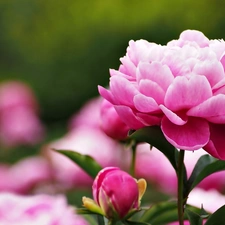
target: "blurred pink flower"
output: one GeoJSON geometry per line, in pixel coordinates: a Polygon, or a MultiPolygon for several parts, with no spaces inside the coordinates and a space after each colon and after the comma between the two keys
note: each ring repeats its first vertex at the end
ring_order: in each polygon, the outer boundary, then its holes
{"type": "Polygon", "coordinates": [[[127,53],[121,60],[121,64],[118,70],[110,70],[110,86],[109,90],[99,86],[99,93],[107,100],[113,104],[122,121],[128,125],[131,129],[138,129],[147,126],[155,125],[160,126],[165,137],[171,144],[180,149],[189,150],[196,150],[203,148],[213,156],[221,159],[225,159],[225,153],[224,149],[225,141],[224,137],[225,125],[225,75],[224,71],[225,65],[225,41],[210,40],[206,37],[201,32],[193,30],[186,30],[181,34],[179,39],[171,42],[164,46],[159,45],[142,40],[136,41],[130,41],[127,49],[127,53]]]}
{"type": "MultiPolygon", "coordinates": [[[[193,189],[188,198],[187,203],[191,205],[199,208],[203,207],[207,212],[213,213],[225,204],[225,196],[215,190],[210,190],[206,191],[198,188],[194,188],[196,189],[193,189]]],[[[179,225],[179,223],[177,222],[173,222],[168,225],[179,225]]],[[[184,224],[185,225],[190,225],[189,221],[185,221],[184,224]]],[[[205,223],[207,221],[206,219],[205,223]]]]}
{"type": "Polygon", "coordinates": [[[30,192],[36,187],[46,182],[50,181],[52,176],[49,164],[48,164],[47,160],[39,156],[32,156],[34,157],[29,157],[25,158],[13,165],[4,164],[0,164],[0,191],[4,192],[10,192],[26,194],[30,192]]]}
{"type": "Polygon", "coordinates": [[[1,144],[7,147],[13,147],[19,145],[32,145],[37,143],[41,141],[44,135],[44,127],[38,117],[37,113],[38,109],[38,105],[34,95],[29,87],[23,83],[18,81],[8,81],[10,82],[5,82],[0,85],[0,140],[1,144]]]}
{"type": "MultiPolygon", "coordinates": [[[[140,144],[137,148],[136,164],[135,168],[136,176],[145,178],[148,181],[157,186],[160,190],[169,194],[176,194],[177,188],[177,180],[175,171],[168,160],[158,149],[154,148],[150,149],[149,144],[140,144]]],[[[215,189],[222,192],[225,187],[225,172],[221,171],[213,174],[204,179],[198,186],[199,187],[206,190],[215,189]]],[[[193,152],[189,151],[185,152],[185,157],[184,161],[186,166],[187,172],[187,176],[189,177],[196,163],[200,156],[207,154],[203,149],[193,152]]]]}
{"type": "Polygon", "coordinates": [[[125,169],[129,166],[130,153],[121,145],[117,142],[110,138],[101,130],[93,127],[83,126],[84,127],[79,127],[70,132],[62,138],[51,143],[45,147],[46,154],[47,154],[53,168],[53,172],[56,179],[63,186],[67,188],[80,187],[89,187],[94,180],[88,175],[77,165],[65,156],[51,150],[51,148],[58,149],[68,150],[72,150],[76,151],[80,153],[89,155],[95,159],[102,167],[111,166],[116,166],[125,169]]]}
{"type": "Polygon", "coordinates": [[[75,214],[75,210],[69,206],[67,204],[65,197],[60,195],[56,196],[41,195],[31,196],[23,196],[7,193],[0,193],[0,224],[9,225],[57,225],[88,225],[87,221],[80,216],[75,214]]]}

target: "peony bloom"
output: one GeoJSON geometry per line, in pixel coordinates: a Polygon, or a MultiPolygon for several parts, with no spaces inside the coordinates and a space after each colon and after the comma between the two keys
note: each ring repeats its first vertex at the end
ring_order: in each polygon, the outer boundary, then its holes
{"type": "Polygon", "coordinates": [[[122,121],[132,129],[139,129],[146,126],[160,126],[165,138],[173,145],[177,148],[187,150],[196,150],[203,148],[216,158],[225,159],[225,153],[224,149],[225,143],[224,135],[225,127],[225,44],[224,40],[210,40],[206,37],[201,32],[193,30],[186,30],[181,34],[179,39],[170,42],[164,46],[142,40],[136,41],[130,41],[127,49],[127,53],[121,60],[121,64],[118,70],[110,70],[110,79],[109,90],[99,86],[99,93],[107,100],[112,103],[122,121]]]}
{"type": "Polygon", "coordinates": [[[27,194],[28,193],[41,184],[50,181],[52,176],[49,164],[48,163],[45,159],[39,156],[32,156],[34,157],[29,157],[25,158],[13,165],[3,164],[0,165],[0,191],[3,192],[12,192],[16,193],[27,194]]]}
{"type": "Polygon", "coordinates": [[[140,201],[146,189],[146,183],[144,179],[137,181],[127,173],[115,167],[107,167],[100,171],[95,179],[92,187],[94,200],[84,197],[83,198],[83,203],[85,207],[92,211],[96,212],[105,216],[109,219],[118,220],[122,219],[127,216],[131,213],[139,210],[140,206],[140,201]]]}
{"type": "Polygon", "coordinates": [[[76,215],[73,209],[68,206],[66,200],[64,196],[51,196],[45,195],[27,196],[23,196],[2,192],[4,193],[0,193],[0,224],[9,225],[57,225],[89,225],[81,216],[76,215]]]}
{"type": "MultiPolygon", "coordinates": [[[[177,177],[174,169],[165,155],[155,148],[150,149],[149,144],[139,144],[137,147],[137,151],[135,169],[135,173],[136,177],[141,177],[145,179],[153,184],[162,191],[174,195],[177,193],[177,177]]],[[[223,192],[225,187],[225,171],[219,171],[221,172],[214,173],[207,177],[199,183],[198,187],[207,190],[214,189],[218,191],[223,192]]],[[[193,152],[189,151],[185,152],[185,156],[184,161],[187,171],[187,175],[189,178],[198,159],[203,155],[208,154],[202,149],[199,150],[193,152]]]]}
{"type": "Polygon", "coordinates": [[[86,126],[82,126],[69,132],[69,133],[60,139],[53,142],[48,145],[45,150],[48,157],[50,161],[55,175],[54,176],[59,183],[66,188],[81,187],[89,187],[93,181],[91,177],[87,174],[77,165],[65,156],[51,150],[52,148],[57,149],[69,150],[73,150],[82,154],[90,155],[92,157],[103,167],[110,166],[116,166],[124,169],[128,168],[130,156],[129,151],[126,151],[122,145],[107,136],[102,130],[95,128],[86,126]]]}
{"type": "Polygon", "coordinates": [[[32,145],[37,143],[41,141],[44,135],[44,127],[38,117],[37,113],[38,109],[38,105],[34,95],[32,91],[28,86],[21,82],[17,81],[8,81],[10,82],[5,82],[0,85],[0,141],[4,146],[8,147],[12,147],[20,145],[32,145]]]}

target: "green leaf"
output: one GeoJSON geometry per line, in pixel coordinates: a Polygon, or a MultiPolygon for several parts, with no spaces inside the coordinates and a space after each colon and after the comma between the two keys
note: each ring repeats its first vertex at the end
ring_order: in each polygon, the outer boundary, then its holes
{"type": "Polygon", "coordinates": [[[186,195],[187,196],[189,192],[203,180],[203,179],[212,174],[220,171],[225,170],[225,161],[219,160],[216,159],[208,155],[202,155],[196,164],[194,169],[190,177],[187,182],[187,186],[186,195]]]}
{"type": "Polygon", "coordinates": [[[123,221],[124,224],[129,225],[151,225],[151,224],[144,222],[136,221],[127,220],[123,221]]]}
{"type": "Polygon", "coordinates": [[[177,221],[177,202],[174,201],[170,202],[166,201],[168,202],[161,202],[156,204],[152,206],[147,210],[145,212],[140,219],[141,222],[148,222],[154,225],[162,223],[168,223],[173,221],[177,221]]]}
{"type": "Polygon", "coordinates": [[[97,215],[97,217],[98,225],[105,225],[104,218],[102,215],[97,215]]]}
{"type": "Polygon", "coordinates": [[[88,174],[93,178],[95,178],[96,177],[98,173],[102,168],[93,158],[88,155],[83,155],[77,152],[69,150],[55,150],[55,151],[64,155],[71,159],[74,162],[78,165],[88,174]]]}
{"type": "Polygon", "coordinates": [[[220,208],[210,216],[205,224],[206,225],[223,225],[225,222],[223,221],[225,221],[224,217],[225,213],[225,205],[220,208]]]}
{"type": "Polygon", "coordinates": [[[186,214],[190,223],[190,225],[202,225],[202,217],[198,214],[197,213],[192,211],[187,208],[186,207],[185,212],[186,214]]]}
{"type": "Polygon", "coordinates": [[[145,142],[146,142],[155,147],[163,153],[168,159],[176,171],[177,171],[177,160],[176,160],[178,152],[173,145],[170,144],[166,139],[161,130],[159,126],[152,126],[148,127],[145,127],[136,131],[129,136],[129,139],[134,140],[138,143],[145,142]]]}

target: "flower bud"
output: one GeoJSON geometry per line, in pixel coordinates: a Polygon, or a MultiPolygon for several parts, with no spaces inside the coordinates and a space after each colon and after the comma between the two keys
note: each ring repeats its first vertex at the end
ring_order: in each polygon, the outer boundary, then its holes
{"type": "Polygon", "coordinates": [[[84,206],[93,212],[101,214],[111,220],[120,220],[130,216],[134,212],[140,210],[140,201],[145,191],[146,187],[146,182],[144,179],[136,180],[127,173],[123,171],[116,167],[107,167],[100,171],[95,179],[92,187],[93,189],[93,193],[94,201],[88,198],[84,197],[83,202],[84,206]]]}

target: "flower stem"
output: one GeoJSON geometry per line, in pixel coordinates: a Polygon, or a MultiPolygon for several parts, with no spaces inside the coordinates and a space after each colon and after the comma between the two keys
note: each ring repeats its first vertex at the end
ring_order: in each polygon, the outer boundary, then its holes
{"type": "Polygon", "coordinates": [[[136,143],[132,143],[132,147],[131,145],[132,151],[132,157],[131,161],[132,159],[131,163],[130,172],[131,176],[135,176],[135,168],[136,154],[136,150],[137,144],[136,143]]]}
{"type": "Polygon", "coordinates": [[[179,225],[183,225],[184,223],[184,203],[183,199],[184,179],[184,158],[185,152],[184,150],[180,150],[179,152],[178,163],[177,177],[178,181],[178,213],[179,225]]]}

